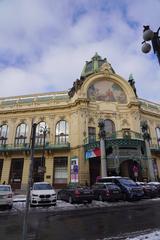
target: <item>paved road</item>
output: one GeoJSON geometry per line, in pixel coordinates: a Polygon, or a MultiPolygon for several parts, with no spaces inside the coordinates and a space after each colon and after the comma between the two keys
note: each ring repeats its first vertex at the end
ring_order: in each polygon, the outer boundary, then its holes
{"type": "MultiPolygon", "coordinates": [[[[115,239],[125,239],[125,236],[129,236],[131,232],[154,229],[160,227],[160,210],[159,212],[160,205],[160,201],[142,201],[133,204],[117,206],[98,208],[82,208],[66,211],[49,211],[47,210],[41,211],[38,209],[34,209],[30,211],[29,220],[29,236],[28,240],[34,239],[39,240],[98,240],[106,238],[115,239]]],[[[13,210],[11,215],[4,211],[0,216],[0,234],[1,239],[6,240],[20,240],[21,238],[23,214],[23,211],[18,212],[13,210]]]]}

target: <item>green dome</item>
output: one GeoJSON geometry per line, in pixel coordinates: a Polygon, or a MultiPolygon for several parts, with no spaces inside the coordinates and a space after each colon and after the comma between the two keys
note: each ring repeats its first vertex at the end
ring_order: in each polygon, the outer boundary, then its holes
{"type": "MultiPolygon", "coordinates": [[[[105,63],[108,65],[108,64],[110,65],[107,61],[107,59],[106,58],[102,59],[101,56],[99,56],[96,52],[95,54],[92,58],[91,61],[86,61],[86,63],[81,74],[81,77],[85,78],[86,77],[90,75],[100,71],[101,66],[105,63]]],[[[113,73],[115,73],[111,66],[110,67],[113,73]]]]}

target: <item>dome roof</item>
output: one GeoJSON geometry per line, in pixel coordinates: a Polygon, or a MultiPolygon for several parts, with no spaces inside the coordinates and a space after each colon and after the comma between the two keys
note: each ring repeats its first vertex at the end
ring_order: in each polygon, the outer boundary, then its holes
{"type": "Polygon", "coordinates": [[[100,71],[102,66],[103,65],[109,66],[108,67],[108,68],[112,73],[116,73],[115,72],[112,67],[111,64],[108,63],[106,58],[102,59],[101,56],[99,56],[96,52],[95,54],[92,58],[91,61],[86,61],[86,63],[81,74],[81,77],[84,78],[90,75],[100,71]]]}

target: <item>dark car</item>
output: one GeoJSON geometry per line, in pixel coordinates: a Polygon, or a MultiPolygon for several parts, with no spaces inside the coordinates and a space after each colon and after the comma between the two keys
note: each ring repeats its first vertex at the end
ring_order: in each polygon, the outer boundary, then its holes
{"type": "Polygon", "coordinates": [[[158,196],[158,192],[157,187],[151,184],[149,184],[146,182],[137,182],[138,185],[142,186],[144,193],[144,198],[153,198],[158,196]]]}
{"type": "Polygon", "coordinates": [[[113,201],[122,199],[122,193],[120,188],[115,184],[111,182],[107,182],[109,183],[97,183],[92,186],[94,197],[95,200],[104,201],[113,201]]]}
{"type": "Polygon", "coordinates": [[[109,177],[104,177],[98,180],[98,182],[112,182],[119,186],[121,190],[123,195],[123,199],[126,200],[130,201],[133,200],[137,200],[141,199],[144,195],[144,192],[142,186],[140,186],[135,182],[131,179],[127,177],[116,176],[113,176],[109,177]]]}
{"type": "Polygon", "coordinates": [[[86,202],[91,203],[93,199],[93,191],[88,187],[84,186],[68,185],[66,188],[59,191],[58,194],[57,198],[60,200],[62,200],[66,201],[70,203],[82,203],[86,202]]]}
{"type": "Polygon", "coordinates": [[[155,187],[157,191],[157,196],[160,197],[160,182],[149,182],[148,184],[155,187]]]}

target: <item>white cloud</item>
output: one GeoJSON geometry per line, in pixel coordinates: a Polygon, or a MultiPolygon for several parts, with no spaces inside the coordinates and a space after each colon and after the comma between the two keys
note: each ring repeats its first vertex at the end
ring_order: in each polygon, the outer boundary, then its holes
{"type": "Polygon", "coordinates": [[[154,0],[154,5],[152,0],[140,1],[137,0],[133,1],[120,0],[116,1],[97,1],[71,0],[54,1],[50,0],[18,0],[10,1],[0,1],[0,30],[1,34],[0,43],[0,96],[6,96],[28,94],[49,91],[57,91],[66,90],[72,87],[72,82],[79,78],[86,60],[90,60],[97,51],[102,57],[106,57],[118,74],[127,79],[131,72],[135,78],[138,95],[143,98],[152,100],[159,101],[160,82],[159,84],[160,75],[158,63],[156,57],[149,54],[145,55],[141,52],[142,32],[142,25],[150,24],[156,32],[159,23],[160,1],[154,0]]]}

